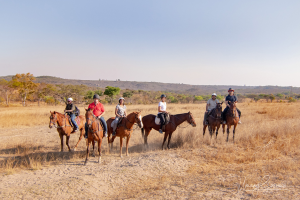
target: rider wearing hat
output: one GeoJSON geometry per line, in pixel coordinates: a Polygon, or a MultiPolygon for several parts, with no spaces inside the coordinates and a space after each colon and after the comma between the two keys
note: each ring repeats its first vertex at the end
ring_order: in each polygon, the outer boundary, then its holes
{"type": "MultiPolygon", "coordinates": [[[[100,96],[97,94],[96,93],[93,97],[94,102],[89,105],[88,108],[92,110],[93,110],[93,114],[101,121],[104,127],[104,132],[103,132],[105,137],[107,137],[107,125],[105,120],[103,116],[105,114],[105,110],[103,104],[99,102],[100,100],[100,96]]],[[[88,138],[88,127],[86,123],[85,125],[85,129],[86,133],[85,134],[85,138],[88,138]]]]}
{"type": "Polygon", "coordinates": [[[115,110],[115,114],[116,116],[114,121],[112,122],[113,126],[113,131],[112,135],[115,136],[116,134],[116,129],[119,121],[122,117],[126,117],[127,115],[126,111],[126,107],[124,103],[125,99],[122,97],[119,98],[119,103],[116,107],[115,110]]]}
{"type": "MultiPolygon", "coordinates": [[[[230,106],[230,103],[228,102],[237,102],[238,100],[238,99],[234,94],[234,89],[230,88],[229,87],[228,92],[229,93],[225,100],[226,107],[223,112],[222,114],[223,124],[226,124],[226,113],[228,110],[230,106]]],[[[236,108],[239,115],[239,119],[241,116],[241,111],[237,108],[236,108]]],[[[241,123],[240,119],[238,123],[241,124],[241,123]]]]}
{"type": "Polygon", "coordinates": [[[219,104],[219,100],[215,98],[218,96],[216,95],[218,94],[214,93],[212,94],[212,98],[207,101],[205,114],[204,117],[204,121],[206,125],[208,124],[208,120],[207,119],[212,109],[216,108],[217,104],[218,102],[219,104]]]}
{"type": "Polygon", "coordinates": [[[75,116],[76,118],[75,113],[76,109],[74,103],[73,105],[73,100],[72,98],[68,98],[67,100],[66,107],[64,111],[64,112],[68,114],[74,127],[74,130],[71,132],[73,133],[78,131],[78,126],[75,120],[75,116]]]}
{"type": "Polygon", "coordinates": [[[160,119],[160,127],[159,131],[162,135],[163,131],[162,130],[164,123],[165,125],[166,118],[166,114],[168,114],[168,112],[166,110],[167,107],[166,102],[166,95],[162,94],[161,97],[161,102],[159,102],[158,107],[158,116],[160,119]]]}

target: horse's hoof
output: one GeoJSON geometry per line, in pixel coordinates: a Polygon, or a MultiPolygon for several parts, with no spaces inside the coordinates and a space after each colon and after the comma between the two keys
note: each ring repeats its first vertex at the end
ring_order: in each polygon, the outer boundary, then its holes
{"type": "Polygon", "coordinates": [[[120,158],[123,158],[122,154],[121,156],[120,154],[120,158]]]}
{"type": "Polygon", "coordinates": [[[76,148],[74,148],[73,150],[75,153],[76,149],[76,148]]]}

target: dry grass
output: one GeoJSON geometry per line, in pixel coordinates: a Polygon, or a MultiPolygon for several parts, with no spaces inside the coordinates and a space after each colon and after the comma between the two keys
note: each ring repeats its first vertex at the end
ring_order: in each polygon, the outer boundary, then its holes
{"type": "MultiPolygon", "coordinates": [[[[146,192],[163,190],[174,185],[190,190],[197,190],[191,188],[193,184],[200,182],[204,184],[198,186],[197,192],[213,190],[224,188],[233,188],[242,193],[249,193],[249,197],[268,198],[274,194],[268,191],[282,191],[279,187],[290,190],[299,189],[300,181],[300,149],[299,103],[245,103],[237,105],[242,112],[242,124],[237,126],[235,144],[232,143],[232,128],[229,139],[229,143],[225,142],[226,137],[220,129],[217,141],[213,138],[212,146],[210,144],[209,133],[202,137],[202,122],[205,104],[169,104],[169,110],[174,114],[192,111],[198,127],[193,128],[187,124],[183,124],[177,130],[173,136],[171,146],[182,158],[193,161],[195,164],[190,167],[184,177],[172,174],[167,174],[158,178],[137,181],[136,185],[125,187],[123,193],[119,198],[136,198],[146,192]]],[[[85,153],[85,144],[81,143],[80,152],[64,153],[58,152],[59,146],[59,139],[56,134],[51,144],[50,138],[45,141],[33,143],[31,141],[15,143],[14,141],[8,142],[0,149],[0,154],[6,158],[0,162],[0,166],[8,175],[18,168],[39,169],[46,165],[63,162],[67,160],[82,159],[85,153]]],[[[50,110],[61,111],[63,107],[36,107],[32,108],[1,108],[0,113],[1,122],[0,127],[5,128],[9,131],[11,127],[18,127],[42,125],[48,125],[50,110]]],[[[152,131],[149,136],[150,150],[145,150],[142,144],[142,139],[137,129],[130,143],[130,152],[137,153],[149,151],[156,151],[161,148],[162,136],[152,131]]],[[[134,105],[129,107],[129,112],[136,110],[141,110],[143,115],[156,113],[156,105],[134,105]]],[[[107,113],[106,118],[113,115],[114,106],[106,106],[107,113]]],[[[104,142],[104,156],[107,148],[106,142],[104,142]]],[[[283,198],[289,198],[288,194],[284,193],[283,198]]],[[[76,136],[71,144],[78,140],[76,136]]],[[[117,140],[115,146],[119,146],[117,140]]]]}

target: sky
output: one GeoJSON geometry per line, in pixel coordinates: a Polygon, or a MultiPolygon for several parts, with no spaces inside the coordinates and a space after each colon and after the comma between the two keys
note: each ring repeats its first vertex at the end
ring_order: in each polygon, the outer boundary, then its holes
{"type": "Polygon", "coordinates": [[[36,76],[46,75],[72,79],[93,80],[97,79],[176,83],[181,83],[197,85],[261,85],[300,86],[299,76],[300,72],[300,1],[266,0],[253,0],[249,1],[233,0],[216,0],[212,1],[192,0],[181,1],[175,0],[113,0],[109,1],[93,0],[80,1],[76,0],[26,1],[0,0],[0,76],[12,75],[29,72],[36,76]]]}

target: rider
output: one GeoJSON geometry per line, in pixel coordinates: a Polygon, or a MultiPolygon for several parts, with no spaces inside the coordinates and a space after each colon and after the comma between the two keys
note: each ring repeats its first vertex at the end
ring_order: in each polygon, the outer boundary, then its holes
{"type": "Polygon", "coordinates": [[[207,119],[212,109],[216,108],[217,104],[218,102],[219,104],[219,100],[217,99],[216,98],[217,94],[215,93],[213,93],[212,96],[212,98],[207,101],[205,114],[204,117],[204,121],[206,126],[208,123],[208,119],[207,119]]]}
{"type": "Polygon", "coordinates": [[[159,133],[163,134],[161,133],[163,133],[162,128],[165,123],[166,119],[166,114],[168,114],[168,112],[166,110],[167,107],[166,102],[166,95],[162,94],[161,97],[161,102],[159,102],[158,107],[158,116],[160,119],[161,124],[160,125],[159,133]]]}
{"type": "Polygon", "coordinates": [[[75,120],[75,116],[76,118],[75,113],[76,109],[74,103],[73,105],[73,100],[72,98],[68,98],[67,100],[66,107],[64,111],[64,112],[68,114],[74,127],[73,131],[71,132],[74,133],[78,131],[78,126],[75,120]]]}
{"type": "MultiPolygon", "coordinates": [[[[104,132],[103,130],[104,136],[105,137],[107,137],[107,125],[105,120],[103,116],[105,113],[104,107],[102,103],[98,102],[100,101],[100,96],[97,94],[96,93],[93,97],[94,102],[89,105],[88,108],[93,110],[93,114],[101,121],[104,127],[104,132]]],[[[86,122],[85,127],[85,138],[88,138],[88,127],[86,122]]]]}
{"type": "MultiPolygon", "coordinates": [[[[231,102],[237,102],[238,100],[238,99],[234,94],[234,89],[230,88],[229,87],[228,92],[229,93],[225,100],[226,107],[223,112],[222,114],[223,124],[226,124],[226,113],[228,110],[230,106],[229,100],[231,102]]],[[[239,122],[237,123],[241,124],[241,120],[240,119],[241,115],[241,111],[237,108],[236,108],[239,115],[239,122]]]]}
{"type": "Polygon", "coordinates": [[[124,104],[125,99],[122,97],[119,98],[119,104],[116,106],[115,110],[115,114],[116,116],[114,121],[113,122],[113,131],[112,135],[115,136],[116,134],[116,129],[119,121],[122,117],[126,117],[127,115],[126,110],[126,106],[124,104]]]}

